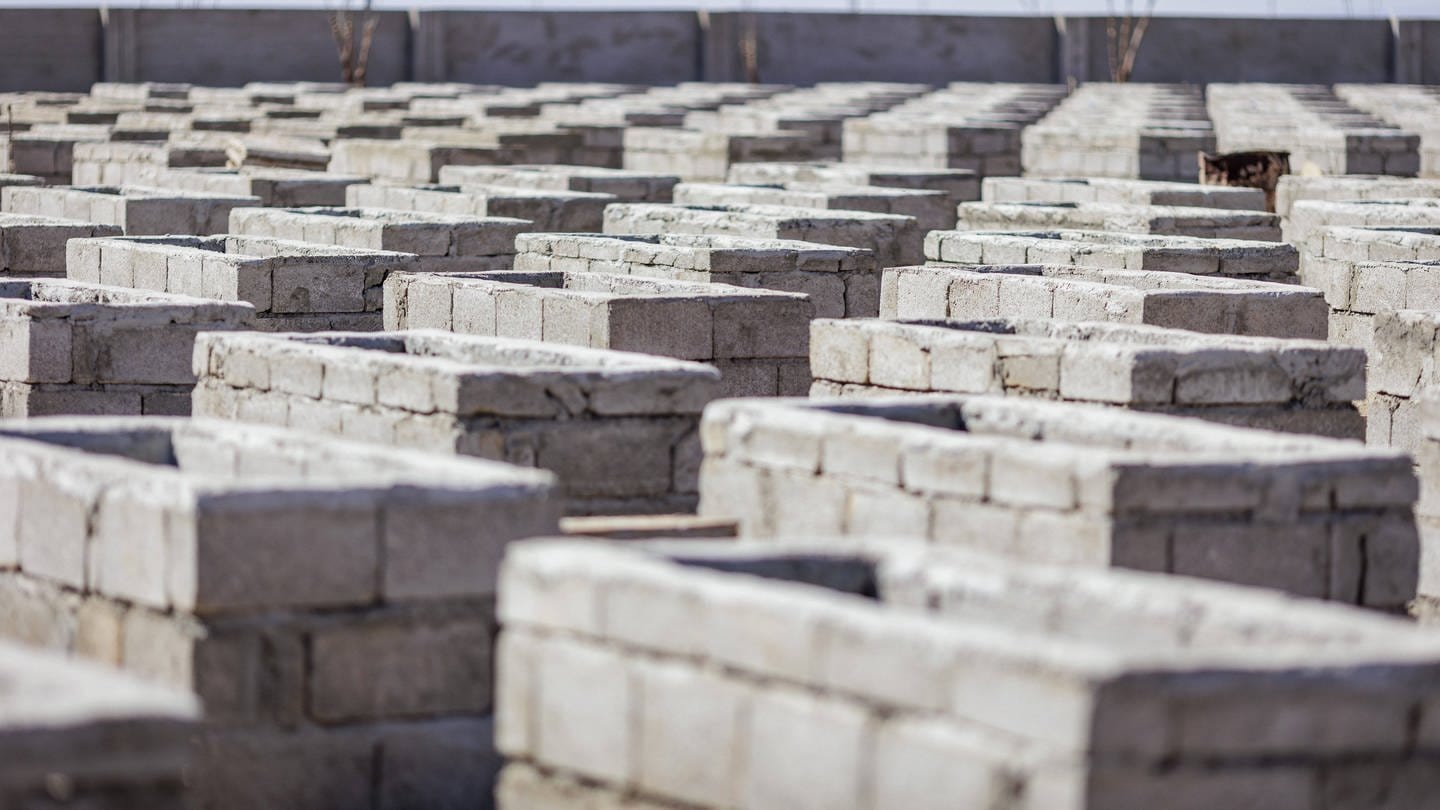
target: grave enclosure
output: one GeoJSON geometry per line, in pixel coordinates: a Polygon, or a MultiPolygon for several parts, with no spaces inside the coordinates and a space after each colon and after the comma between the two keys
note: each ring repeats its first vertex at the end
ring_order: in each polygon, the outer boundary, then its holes
{"type": "Polygon", "coordinates": [[[104,43],[95,81],[53,92],[9,87],[49,61],[23,33],[52,12],[0,10],[0,705],[0,807],[227,810],[704,810],[1422,809],[1440,792],[1440,91],[1429,85],[1431,25],[1345,22],[1345,47],[1317,47],[1321,32],[1157,18],[1131,83],[1103,82],[1104,20],[1005,18],[676,13],[379,12],[368,88],[337,83],[324,15],[259,10],[216,17],[206,66],[189,56],[199,12],[116,8],[74,36],[104,43]],[[1201,184],[1199,151],[1286,150],[1293,170],[1268,188],[1201,184]],[[1276,54],[1250,84],[1190,72],[1212,48],[1248,71],[1256,36],[1276,54]],[[261,47],[245,37],[277,19],[296,27],[261,47]],[[829,81],[838,64],[888,81],[829,81]]]}

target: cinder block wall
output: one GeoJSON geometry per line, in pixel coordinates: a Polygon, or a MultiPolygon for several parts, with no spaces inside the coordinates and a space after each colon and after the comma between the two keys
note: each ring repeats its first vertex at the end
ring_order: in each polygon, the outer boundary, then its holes
{"type": "MultiPolygon", "coordinates": [[[[1108,80],[1104,18],[861,14],[517,11],[431,11],[414,14],[384,11],[373,43],[369,74],[372,85],[403,81],[459,81],[514,85],[573,80],[665,84],[692,80],[735,81],[745,79],[739,44],[753,29],[762,81],[798,84],[847,80],[943,83],[954,81],[1062,82],[1108,80]]],[[[38,9],[0,9],[0,90],[82,91],[95,81],[183,81],[219,87],[269,80],[338,81],[339,71],[325,11],[311,9],[38,9]]],[[[1211,19],[1160,17],[1151,25],[1132,77],[1137,82],[1267,81],[1308,83],[1440,81],[1440,21],[1211,19]]]]}

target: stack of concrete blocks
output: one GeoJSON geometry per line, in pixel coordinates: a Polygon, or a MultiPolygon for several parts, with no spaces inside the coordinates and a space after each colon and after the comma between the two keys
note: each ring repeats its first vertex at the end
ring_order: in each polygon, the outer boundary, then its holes
{"type": "Polygon", "coordinates": [[[816,320],[811,327],[812,396],[871,396],[904,393],[996,394],[1094,404],[1204,419],[1237,426],[1363,440],[1367,423],[1354,402],[1365,398],[1366,352],[1318,341],[1213,335],[1129,324],[1081,323],[1021,318],[990,321],[816,320]]]}
{"type": "Polygon", "coordinates": [[[0,209],[7,213],[63,218],[118,227],[129,236],[180,234],[207,235],[226,233],[232,209],[261,205],[259,197],[188,192],[132,186],[46,187],[11,187],[0,189],[0,209]]]}
{"type": "Polygon", "coordinates": [[[515,163],[563,163],[559,155],[538,154],[524,145],[525,136],[512,135],[487,138],[474,135],[444,139],[439,131],[398,140],[342,139],[335,142],[329,166],[331,172],[351,174],[400,183],[432,183],[437,181],[440,168],[449,165],[507,165],[515,163]],[[520,141],[519,145],[511,145],[509,141],[520,141]]]}
{"type": "Polygon", "coordinates": [[[529,221],[529,230],[568,232],[598,232],[603,226],[604,208],[617,199],[612,195],[599,193],[532,189],[485,185],[431,185],[407,186],[377,184],[350,186],[346,192],[346,205],[363,208],[383,208],[453,216],[514,218],[529,221]]]}
{"type": "Polygon", "coordinates": [[[189,98],[189,94],[195,89],[193,85],[185,83],[147,82],[102,82],[92,84],[89,94],[90,98],[122,102],[151,102],[157,100],[169,100],[180,102],[189,98]]]}
{"type": "Polygon", "coordinates": [[[782,131],[759,134],[734,134],[670,128],[630,127],[623,132],[623,168],[627,170],[677,175],[685,181],[704,182],[723,182],[731,165],[736,163],[778,161],[805,161],[824,157],[813,138],[802,132],[782,131]]]}
{"type": "Polygon", "coordinates": [[[9,213],[0,213],[0,273],[5,277],[65,277],[65,246],[69,239],[119,236],[122,230],[114,225],[105,225],[56,217],[9,213]]]}
{"type": "Polygon", "coordinates": [[[0,806],[19,808],[81,806],[95,810],[184,810],[183,773],[187,760],[187,739],[195,730],[199,712],[194,698],[182,691],[158,687],[89,663],[64,660],[61,656],[27,649],[19,645],[0,643],[0,771],[0,806]]]}
{"type": "Polygon", "coordinates": [[[787,93],[763,101],[777,106],[762,107],[758,104],[721,106],[717,110],[693,111],[686,114],[683,123],[685,129],[732,136],[741,135],[766,135],[784,132],[803,135],[808,143],[808,158],[815,160],[839,160],[842,156],[843,121],[853,117],[863,117],[863,111],[852,108],[814,107],[786,102],[787,93]]]}
{"type": "Polygon", "coordinates": [[[255,328],[264,331],[379,330],[383,323],[383,281],[392,272],[417,272],[421,260],[413,254],[334,247],[260,237],[220,236],[72,239],[67,245],[67,278],[76,281],[171,293],[216,301],[250,303],[256,311],[255,328]]]}
{"type": "Polygon", "coordinates": [[[577,122],[545,121],[546,126],[553,127],[554,131],[576,141],[576,145],[560,160],[555,161],[552,165],[576,165],[617,170],[624,170],[625,132],[629,126],[594,125],[577,122]]]}
{"type": "Polygon", "coordinates": [[[222,168],[227,164],[226,143],[229,137],[220,133],[185,133],[171,133],[166,141],[132,141],[112,140],[104,142],[76,144],[73,154],[72,183],[76,185],[122,185],[157,186],[159,178],[169,169],[186,168],[222,168]]]}
{"type": "Polygon", "coordinates": [[[1377,85],[1337,84],[1334,89],[1336,95],[1351,106],[1375,116],[1388,124],[1419,135],[1420,163],[1420,177],[1440,177],[1440,97],[1433,87],[1422,85],[1377,85]]]}
{"type": "Polygon", "coordinates": [[[458,186],[495,186],[538,191],[562,191],[607,194],[622,202],[644,202],[663,203],[672,201],[674,187],[681,179],[672,175],[585,166],[543,165],[520,165],[497,167],[469,166],[443,166],[439,173],[439,183],[458,186]]]}
{"type": "MultiPolygon", "coordinates": [[[[1425,447],[1426,436],[1424,400],[1440,380],[1436,365],[1437,331],[1440,327],[1440,308],[1383,310],[1372,315],[1373,346],[1370,350],[1371,370],[1367,409],[1367,444],[1378,447],[1389,447],[1415,454],[1421,466],[1422,480],[1427,483],[1436,470],[1426,466],[1421,454],[1425,447]]],[[[1435,572],[1440,576],[1440,557],[1433,562],[1435,572]]],[[[1432,508],[1430,512],[1440,514],[1440,510],[1432,508]]]]}
{"type": "Polygon", "coordinates": [[[510,466],[339,442],[298,432],[197,420],[99,418],[26,420],[0,428],[8,544],[0,558],[0,602],[7,607],[3,635],[123,668],[152,682],[193,691],[203,706],[206,722],[189,736],[186,806],[222,808],[459,806],[458,796],[483,796],[493,775],[491,675],[497,564],[509,541],[558,530],[559,505],[552,475],[510,466]]]}
{"type": "Polygon", "coordinates": [[[491,141],[513,153],[527,155],[525,162],[541,164],[575,164],[614,168],[621,168],[623,150],[619,133],[598,129],[562,128],[554,122],[532,117],[490,117],[472,116],[460,126],[438,126],[408,127],[402,130],[402,138],[422,138],[428,135],[438,135],[448,141],[462,142],[479,138],[484,143],[491,141]]]}
{"type": "Polygon", "coordinates": [[[638,96],[628,96],[615,99],[588,99],[576,102],[549,102],[540,104],[538,115],[542,120],[550,121],[562,129],[579,131],[592,137],[603,137],[619,145],[620,161],[623,166],[624,131],[631,127],[660,127],[683,128],[687,111],[685,107],[638,96]]]}
{"type": "Polygon", "coordinates": [[[1432,227],[1372,228],[1325,227],[1315,229],[1302,245],[1301,282],[1323,292],[1331,309],[1330,340],[1383,353],[1387,348],[1376,337],[1376,319],[1381,313],[1403,309],[1440,309],[1440,217],[1435,217],[1432,227]]]}
{"type": "Polygon", "coordinates": [[[724,235],[752,238],[788,240],[866,249],[872,252],[881,266],[902,266],[922,261],[924,235],[913,217],[840,210],[829,211],[785,206],[743,204],[703,206],[619,203],[606,206],[603,233],[614,235],[671,234],[724,235]]]}
{"type": "Polygon", "coordinates": [[[1100,203],[1142,206],[1161,206],[1248,211],[1265,211],[1265,192],[1259,189],[1209,186],[1179,182],[1109,178],[1063,177],[1033,178],[1002,177],[985,179],[981,199],[988,203],[1100,203]]]}
{"type": "Polygon", "coordinates": [[[1383,228],[1440,227],[1440,198],[1405,198],[1407,199],[1334,201],[1320,200],[1301,200],[1294,203],[1285,224],[1285,240],[1298,246],[1303,251],[1313,250],[1313,240],[1323,239],[1322,232],[1325,228],[1338,227],[1373,229],[1383,228]]]}
{"type": "Polygon", "coordinates": [[[313,117],[291,117],[267,118],[256,121],[252,127],[253,132],[279,136],[314,139],[330,143],[347,139],[400,140],[406,128],[405,124],[393,116],[385,114],[344,114],[338,119],[331,113],[321,113],[313,117]]]}
{"type": "Polygon", "coordinates": [[[991,265],[938,265],[888,269],[883,278],[880,312],[882,318],[912,320],[951,319],[968,321],[1004,318],[1038,318],[1072,322],[1100,322],[1150,325],[1204,333],[1321,340],[1327,337],[1329,308],[1321,291],[1293,285],[1220,276],[1199,276],[1186,273],[1041,264],[991,265]]]}
{"type": "Polygon", "coordinates": [[[1083,404],[997,396],[912,396],[798,400],[727,399],[708,408],[704,416],[700,515],[738,518],[742,537],[868,535],[909,536],[1032,560],[1080,566],[1110,566],[1213,579],[1398,612],[1415,596],[1420,549],[1413,510],[1419,489],[1408,454],[1330,438],[1270,432],[1083,404]]]}
{"type": "Polygon", "coordinates": [[[606,273],[549,271],[531,272],[520,271],[442,276],[425,274],[392,276],[385,284],[385,329],[438,329],[466,334],[524,339],[663,356],[711,364],[722,373],[722,396],[805,396],[810,389],[809,326],[815,308],[805,295],[698,282],[685,282],[606,273]]]}
{"type": "Polygon", "coordinates": [[[106,141],[109,134],[102,128],[55,126],[39,126],[23,132],[12,132],[0,137],[0,167],[7,167],[6,171],[41,177],[47,184],[68,185],[72,181],[74,149],[77,143],[106,141]]]}
{"type": "Polygon", "coordinates": [[[1293,174],[1280,177],[1276,192],[1276,213],[1288,218],[1295,203],[1302,200],[1349,201],[1376,200],[1394,200],[1408,198],[1440,198],[1440,179],[1407,178],[1376,176],[1302,176],[1293,174]]]}
{"type": "Polygon", "coordinates": [[[842,156],[843,124],[848,119],[859,118],[888,109],[902,102],[926,95],[930,90],[928,86],[876,83],[837,83],[792,90],[738,105],[723,105],[712,111],[692,111],[686,115],[683,124],[687,128],[730,133],[792,131],[806,133],[813,141],[816,158],[837,160],[842,156]]]}
{"type": "Polygon", "coordinates": [[[315,335],[206,334],[196,341],[195,366],[200,379],[194,398],[195,415],[277,425],[393,446],[492,459],[551,470],[559,476],[569,514],[658,514],[694,511],[698,496],[699,412],[720,392],[720,372],[705,365],[672,359],[531,341],[416,330],[390,333],[323,333],[315,335]]]}
{"type": "Polygon", "coordinates": [[[1440,788],[1440,767],[1430,742],[1437,702],[1432,673],[1440,658],[1434,633],[1395,618],[1245,588],[1140,573],[1014,563],[991,555],[885,540],[603,545],[540,539],[514,545],[501,573],[497,741],[507,760],[498,793],[501,810],[537,808],[969,808],[1079,810],[1253,806],[1332,810],[1425,806],[1440,788]]]}
{"type": "Polygon", "coordinates": [[[926,235],[925,257],[932,262],[967,264],[1064,264],[1096,268],[1140,270],[1291,283],[1299,281],[1300,254],[1293,246],[1281,243],[1077,230],[1029,231],[935,231],[926,235]]]}
{"type": "Polygon", "coordinates": [[[251,329],[255,311],[249,304],[221,302],[54,279],[29,281],[0,281],[0,415],[6,418],[66,414],[109,415],[189,415],[190,393],[195,381],[190,361],[197,332],[251,329]]]}
{"type": "Polygon", "coordinates": [[[493,217],[454,216],[377,208],[348,208],[316,207],[288,209],[264,208],[243,208],[232,211],[228,233],[240,236],[263,237],[367,250],[409,253],[418,256],[418,269],[427,272],[470,272],[511,269],[517,234],[532,230],[528,220],[493,217]]]}
{"type": "Polygon", "coordinates": [[[833,209],[871,212],[913,217],[922,232],[939,229],[950,229],[956,227],[956,210],[945,192],[865,186],[791,183],[784,187],[775,186],[709,183],[681,183],[674,188],[674,203],[681,205],[768,205],[827,210],[833,209]]]}
{"type": "Polygon", "coordinates": [[[689,282],[709,283],[807,294],[817,317],[875,317],[879,312],[881,270],[872,251],[799,241],[685,234],[630,235],[535,234],[517,236],[515,270],[527,272],[606,273],[689,282]]]}
{"type": "Polygon", "coordinates": [[[807,163],[758,163],[733,165],[727,176],[727,183],[746,185],[772,185],[784,187],[870,186],[944,192],[951,209],[962,202],[980,200],[980,178],[974,171],[960,169],[912,169],[869,166],[849,163],[811,162],[807,163]]]}
{"type": "Polygon", "coordinates": [[[886,112],[847,120],[844,125],[843,158],[846,163],[933,169],[969,169],[981,176],[1017,176],[1021,174],[1021,130],[1049,112],[1066,95],[1065,87],[1050,85],[955,83],[945,89],[899,105],[886,112]]]}
{"type": "Polygon", "coordinates": [[[983,230],[996,231],[1025,229],[1054,228],[1193,237],[1207,239],[1235,239],[1279,242],[1281,238],[1281,222],[1278,216],[1267,212],[1104,202],[971,202],[960,204],[957,210],[957,227],[963,230],[983,230]]]}
{"type": "Polygon", "coordinates": [[[212,193],[258,197],[264,207],[342,206],[346,204],[345,193],[348,186],[367,183],[367,178],[304,170],[243,167],[239,169],[217,168],[177,169],[161,172],[154,182],[160,187],[199,193],[212,193]]]}
{"type": "Polygon", "coordinates": [[[1213,84],[1206,86],[1207,107],[1216,129],[1216,146],[1220,152],[1269,150],[1289,152],[1291,171],[1297,174],[1343,175],[1348,174],[1415,176],[1420,170],[1419,135],[1390,126],[1338,99],[1328,87],[1315,85],[1213,84]]]}
{"type": "Polygon", "coordinates": [[[1166,181],[1194,181],[1198,175],[1197,151],[1214,151],[1215,135],[1206,114],[1203,94],[1198,88],[1180,85],[1087,83],[1058,105],[1048,116],[1023,132],[1023,163],[1026,176],[1121,178],[1166,181]]]}

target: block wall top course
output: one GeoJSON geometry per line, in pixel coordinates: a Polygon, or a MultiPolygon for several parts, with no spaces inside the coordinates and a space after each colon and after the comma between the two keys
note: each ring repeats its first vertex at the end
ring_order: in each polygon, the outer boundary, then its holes
{"type": "Polygon", "coordinates": [[[491,415],[525,418],[697,413],[716,395],[720,374],[711,366],[656,356],[510,338],[463,335],[433,330],[411,330],[402,332],[289,334],[223,333],[202,334],[196,341],[195,360],[197,375],[211,376],[232,386],[270,389],[278,377],[267,372],[255,373],[256,365],[272,369],[296,363],[315,363],[348,376],[374,379],[397,375],[430,389],[431,412],[464,417],[491,415]]]}
{"type": "Polygon", "coordinates": [[[887,269],[882,281],[880,317],[906,319],[955,318],[970,320],[1003,317],[1042,317],[1070,321],[1099,321],[1139,323],[1204,332],[1292,338],[1324,339],[1328,333],[1329,306],[1320,290],[1286,284],[1180,273],[1106,269],[1057,265],[937,265],[887,269]]]}
{"type": "Polygon", "coordinates": [[[598,303],[623,299],[689,300],[694,301],[779,301],[802,302],[806,300],[805,294],[758,288],[747,288],[726,284],[681,281],[657,278],[601,273],[581,273],[558,271],[494,271],[474,274],[448,274],[443,277],[429,277],[423,274],[396,276],[402,278],[430,283],[444,283],[456,288],[469,287],[496,289],[527,289],[539,295],[555,294],[598,303]]]}
{"type": "Polygon", "coordinates": [[[35,319],[101,320],[150,315],[169,317],[183,314],[187,322],[247,323],[253,319],[254,307],[244,302],[224,302],[169,293],[140,290],[134,288],[98,285],[61,279],[0,281],[0,317],[21,317],[35,319]]]}
{"type": "Polygon", "coordinates": [[[872,250],[883,265],[911,264],[920,258],[922,236],[913,217],[855,211],[833,211],[766,205],[690,206],[618,203],[607,206],[605,213],[605,233],[612,234],[688,232],[791,239],[829,244],[838,243],[872,250]]]}
{"type": "Polygon", "coordinates": [[[1308,176],[1289,174],[1279,178],[1276,191],[1276,213],[1288,217],[1296,202],[1303,200],[1348,200],[1426,198],[1440,197],[1440,178],[1407,178],[1376,175],[1308,176]]]}
{"type": "Polygon", "coordinates": [[[932,231],[925,237],[924,250],[927,260],[968,264],[1069,264],[1108,269],[1175,272],[1191,275],[1285,282],[1294,282],[1300,269],[1299,252],[1291,245],[1271,242],[1082,230],[1028,230],[998,231],[980,230],[976,231],[932,231]]]}
{"type": "Polygon", "coordinates": [[[790,239],[770,239],[714,234],[566,234],[530,233],[519,235],[516,240],[517,252],[563,258],[575,258],[598,261],[673,266],[679,269],[709,270],[715,272],[774,272],[800,269],[812,272],[875,270],[875,253],[868,249],[815,243],[790,239]]]}
{"type": "MultiPolygon", "coordinates": [[[[1158,768],[1158,763],[1286,754],[1294,762],[1323,762],[1338,755],[1309,731],[1254,735],[1251,724],[1208,723],[1206,734],[1187,734],[1197,713],[1212,717],[1218,703],[1259,719],[1278,711],[1276,689],[1297,688],[1344,703],[1354,699],[1391,719],[1384,730],[1345,750],[1398,755],[1410,749],[1404,712],[1379,712],[1396,703],[1427,716],[1433,709],[1440,650],[1435,639],[1403,621],[1248,588],[1137,573],[1019,564],[960,550],[929,547],[890,539],[785,540],[767,544],[652,541],[621,546],[539,539],[512,546],[502,572],[500,616],[505,631],[582,640],[617,657],[626,668],[648,662],[695,662],[751,689],[782,687],[829,700],[842,697],[863,718],[876,711],[889,721],[922,715],[977,734],[992,747],[1006,741],[1009,765],[1024,771],[1060,756],[1097,769],[1118,761],[1158,768]],[[634,592],[674,609],[690,631],[660,632],[616,617],[635,615],[634,592]],[[1005,695],[967,699],[975,684],[1004,681],[1005,695]],[[880,672],[906,672],[904,689],[880,672]],[[1051,710],[1036,715],[1033,702],[1043,694],[1051,710]]],[[[1345,724],[1325,699],[1285,704],[1284,715],[1345,724]]],[[[648,723],[632,733],[643,736],[656,728],[648,723]]]]}
{"type": "MultiPolygon", "coordinates": [[[[931,390],[999,391],[1010,357],[1018,364],[1052,361],[1055,393],[1068,400],[1112,402],[1119,404],[1174,403],[1192,405],[1293,402],[1345,403],[1364,398],[1367,354],[1358,348],[1335,346],[1323,341],[1209,334],[1137,324],[1074,322],[1019,318],[978,321],[934,320],[822,319],[812,322],[812,345],[840,346],[852,335],[868,344],[880,337],[890,348],[898,340],[936,358],[952,351],[965,358],[985,382],[979,389],[948,388],[930,379],[931,390]],[[1106,367],[1127,369],[1119,386],[1111,390],[1099,382],[1106,367]],[[1267,384],[1245,385],[1246,381],[1264,378],[1267,384]],[[1230,385],[1214,384],[1224,378],[1230,385]]],[[[867,375],[853,373],[866,364],[858,357],[851,372],[842,364],[812,362],[815,378],[862,384],[871,382],[867,375]]],[[[872,346],[867,353],[884,360],[884,349],[872,346]]],[[[980,382],[973,374],[961,379],[980,382]]],[[[886,387],[908,388],[893,382],[886,387]]]]}
{"type": "Polygon", "coordinates": [[[214,237],[114,237],[102,239],[71,239],[66,246],[67,277],[71,280],[177,293],[223,301],[247,301],[263,316],[324,312],[339,313],[380,312],[380,288],[388,272],[420,270],[420,259],[415,254],[341,247],[250,236],[218,236],[214,237]]]}
{"type": "Polygon", "coordinates": [[[987,202],[1102,202],[1145,205],[1199,207],[1229,210],[1264,211],[1266,206],[1264,191],[1257,189],[1205,186],[1188,183],[1107,178],[1041,178],[992,177],[984,179],[981,198],[987,202]]]}
{"type": "MultiPolygon", "coordinates": [[[[889,432],[894,441],[931,439],[949,444],[959,441],[995,448],[1008,446],[1023,454],[1043,446],[1054,463],[1082,469],[1141,465],[1157,476],[1166,468],[1180,470],[1200,463],[1278,472],[1299,465],[1347,473],[1367,469],[1386,474],[1401,472],[1409,462],[1404,453],[1335,439],[1260,431],[1168,416],[1114,410],[1092,405],[977,395],[935,394],[931,395],[854,399],[780,400],[743,399],[718,401],[706,409],[706,421],[721,427],[706,444],[707,454],[749,456],[765,439],[753,429],[768,422],[785,431],[795,430],[822,440],[826,435],[844,436],[852,429],[873,427],[889,432]]],[[[1415,493],[1413,476],[1404,492],[1370,492],[1376,504],[1389,503],[1394,497],[1411,504],[1415,493]]],[[[1166,500],[1184,504],[1187,496],[1175,492],[1169,499],[1154,492],[1157,498],[1142,505],[1144,509],[1163,509],[1166,500]]],[[[1096,491],[1096,508],[1110,509],[1118,504],[1103,502],[1110,494],[1096,491]]],[[[889,472],[876,467],[877,481],[889,472]]],[[[805,465],[803,456],[793,460],[805,465]]]]}
{"type": "MultiPolygon", "coordinates": [[[[411,581],[426,579],[438,563],[413,559],[425,543],[408,532],[425,525],[425,514],[470,510],[475,542],[443,565],[469,564],[472,558],[494,558],[506,536],[495,515],[507,514],[511,523],[557,526],[560,509],[551,474],[493,462],[446,457],[317,437],[303,432],[214,421],[167,418],[49,417],[10,422],[0,427],[0,455],[8,472],[2,484],[20,499],[15,546],[0,562],[62,586],[159,609],[204,614],[368,605],[403,595],[385,588],[389,564],[407,568],[411,581]],[[380,536],[387,515],[397,523],[380,536]]],[[[478,577],[462,590],[473,597],[493,594],[494,580],[478,577]]]]}
{"type": "Polygon", "coordinates": [[[514,254],[514,237],[531,229],[530,220],[512,218],[460,216],[376,208],[311,207],[307,208],[238,208],[230,213],[231,234],[293,238],[298,227],[305,241],[366,249],[383,249],[425,256],[493,256],[514,254]]]}
{"type": "Polygon", "coordinates": [[[969,202],[960,204],[957,213],[961,229],[997,230],[1054,227],[1125,233],[1186,236],[1204,238],[1226,238],[1278,242],[1280,238],[1280,220],[1278,216],[1262,211],[1161,205],[1079,201],[1074,202],[969,202]]]}
{"type": "Polygon", "coordinates": [[[1416,226],[1429,227],[1440,227],[1440,199],[1416,198],[1412,199],[1371,199],[1342,201],[1320,200],[1299,200],[1292,206],[1285,228],[1285,240],[1305,250],[1319,229],[1330,226],[1358,227],[1363,228],[1416,226]]]}
{"type": "Polygon", "coordinates": [[[618,200],[630,202],[670,202],[670,191],[681,179],[675,175],[586,166],[544,165],[514,165],[499,167],[472,166],[447,166],[440,169],[438,177],[440,183],[456,185],[490,185],[511,187],[614,194],[618,200]]]}
{"type": "Polygon", "coordinates": [[[879,186],[883,187],[943,191],[956,203],[980,199],[980,179],[976,172],[966,169],[926,169],[880,166],[852,163],[817,162],[794,163],[735,163],[728,169],[727,182],[740,184],[811,183],[879,186]]]}

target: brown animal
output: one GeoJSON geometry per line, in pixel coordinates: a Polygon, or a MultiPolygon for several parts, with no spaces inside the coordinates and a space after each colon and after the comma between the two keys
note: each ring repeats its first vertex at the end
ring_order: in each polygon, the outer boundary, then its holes
{"type": "Polygon", "coordinates": [[[1289,153],[1284,151],[1249,151],[1212,155],[1202,152],[1198,154],[1200,173],[1199,181],[1203,185],[1256,188],[1266,191],[1266,209],[1273,213],[1275,209],[1275,191],[1280,177],[1290,172],[1289,153]]]}

